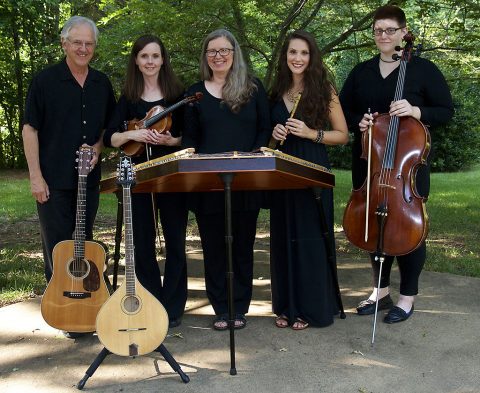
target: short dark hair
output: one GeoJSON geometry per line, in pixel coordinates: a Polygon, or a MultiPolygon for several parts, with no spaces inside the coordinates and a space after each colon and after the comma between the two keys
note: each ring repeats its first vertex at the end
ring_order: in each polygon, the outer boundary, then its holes
{"type": "Polygon", "coordinates": [[[392,19],[397,21],[400,27],[406,27],[406,17],[404,11],[400,7],[393,5],[385,5],[378,8],[375,12],[373,18],[372,27],[377,20],[386,19],[392,19]]]}

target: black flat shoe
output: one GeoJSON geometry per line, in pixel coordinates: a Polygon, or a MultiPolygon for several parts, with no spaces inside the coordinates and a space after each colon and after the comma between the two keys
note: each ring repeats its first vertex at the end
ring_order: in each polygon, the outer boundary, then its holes
{"type": "Polygon", "coordinates": [[[173,318],[175,319],[170,319],[169,322],[169,328],[173,328],[177,327],[181,325],[181,318],[173,318]]]}
{"type": "Polygon", "coordinates": [[[402,308],[395,306],[388,312],[384,319],[384,322],[390,324],[401,322],[406,320],[413,314],[414,310],[413,304],[411,309],[408,313],[403,310],[402,308]]]}
{"type": "MultiPolygon", "coordinates": [[[[368,299],[360,302],[356,309],[358,315],[370,315],[375,313],[375,301],[368,299]]],[[[384,310],[392,308],[393,302],[389,294],[380,299],[378,303],[378,310],[384,310]]]]}

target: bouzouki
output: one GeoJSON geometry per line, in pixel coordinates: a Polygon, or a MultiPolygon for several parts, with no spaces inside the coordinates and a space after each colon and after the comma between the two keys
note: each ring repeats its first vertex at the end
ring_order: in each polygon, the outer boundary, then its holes
{"type": "Polygon", "coordinates": [[[62,241],[55,245],[52,255],[53,261],[53,274],[42,298],[41,307],[42,316],[49,325],[55,328],[70,332],[91,332],[95,330],[95,322],[98,311],[109,296],[109,293],[103,275],[105,264],[106,254],[102,245],[93,241],[85,241],[85,235],[86,191],[87,177],[91,169],[90,162],[93,156],[93,147],[80,147],[78,154],[78,181],[76,223],[73,240],[62,241]]]}
{"type": "Polygon", "coordinates": [[[162,304],[140,284],[135,274],[135,269],[133,235],[131,197],[131,188],[134,184],[134,170],[132,166],[130,157],[125,156],[120,159],[118,170],[118,183],[123,187],[123,202],[125,233],[125,279],[119,287],[101,308],[97,317],[96,326],[97,336],[106,349],[115,354],[123,356],[138,356],[152,352],[160,346],[165,338],[168,330],[168,315],[162,304]]]}

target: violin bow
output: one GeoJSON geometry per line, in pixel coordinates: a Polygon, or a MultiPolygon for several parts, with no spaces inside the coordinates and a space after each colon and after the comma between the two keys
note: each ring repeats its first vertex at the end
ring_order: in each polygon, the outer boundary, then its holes
{"type": "MultiPolygon", "coordinates": [[[[369,215],[370,190],[370,186],[371,164],[371,159],[372,137],[372,129],[373,123],[370,119],[367,133],[368,131],[368,147],[367,170],[367,178],[366,193],[367,191],[366,200],[365,225],[365,242],[368,242],[369,215]]],[[[368,108],[368,113],[371,114],[370,108],[368,108]]]]}

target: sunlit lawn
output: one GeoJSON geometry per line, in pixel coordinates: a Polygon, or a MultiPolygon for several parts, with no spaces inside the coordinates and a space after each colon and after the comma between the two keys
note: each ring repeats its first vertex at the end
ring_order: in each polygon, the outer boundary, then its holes
{"type": "MultiPolygon", "coordinates": [[[[462,275],[480,277],[480,242],[478,241],[480,224],[480,166],[474,170],[460,173],[432,173],[431,192],[427,207],[430,220],[430,231],[428,239],[428,254],[425,268],[432,271],[445,272],[462,275]]],[[[0,305],[43,292],[45,285],[43,275],[43,265],[35,205],[30,193],[28,179],[26,172],[10,171],[1,171],[0,176],[0,305]]],[[[335,224],[338,237],[337,246],[338,252],[348,256],[352,259],[365,259],[365,252],[357,249],[348,243],[341,234],[343,211],[348,200],[351,188],[350,172],[346,171],[336,170],[335,205],[335,224]]],[[[114,221],[116,214],[116,197],[111,195],[102,195],[98,215],[98,221],[110,223],[114,221]]],[[[262,210],[259,220],[259,230],[268,232],[268,211],[262,210]]],[[[114,229],[102,227],[97,230],[97,236],[102,239],[107,231],[110,237],[114,229]]],[[[190,219],[190,232],[196,231],[194,221],[190,219]]]]}

